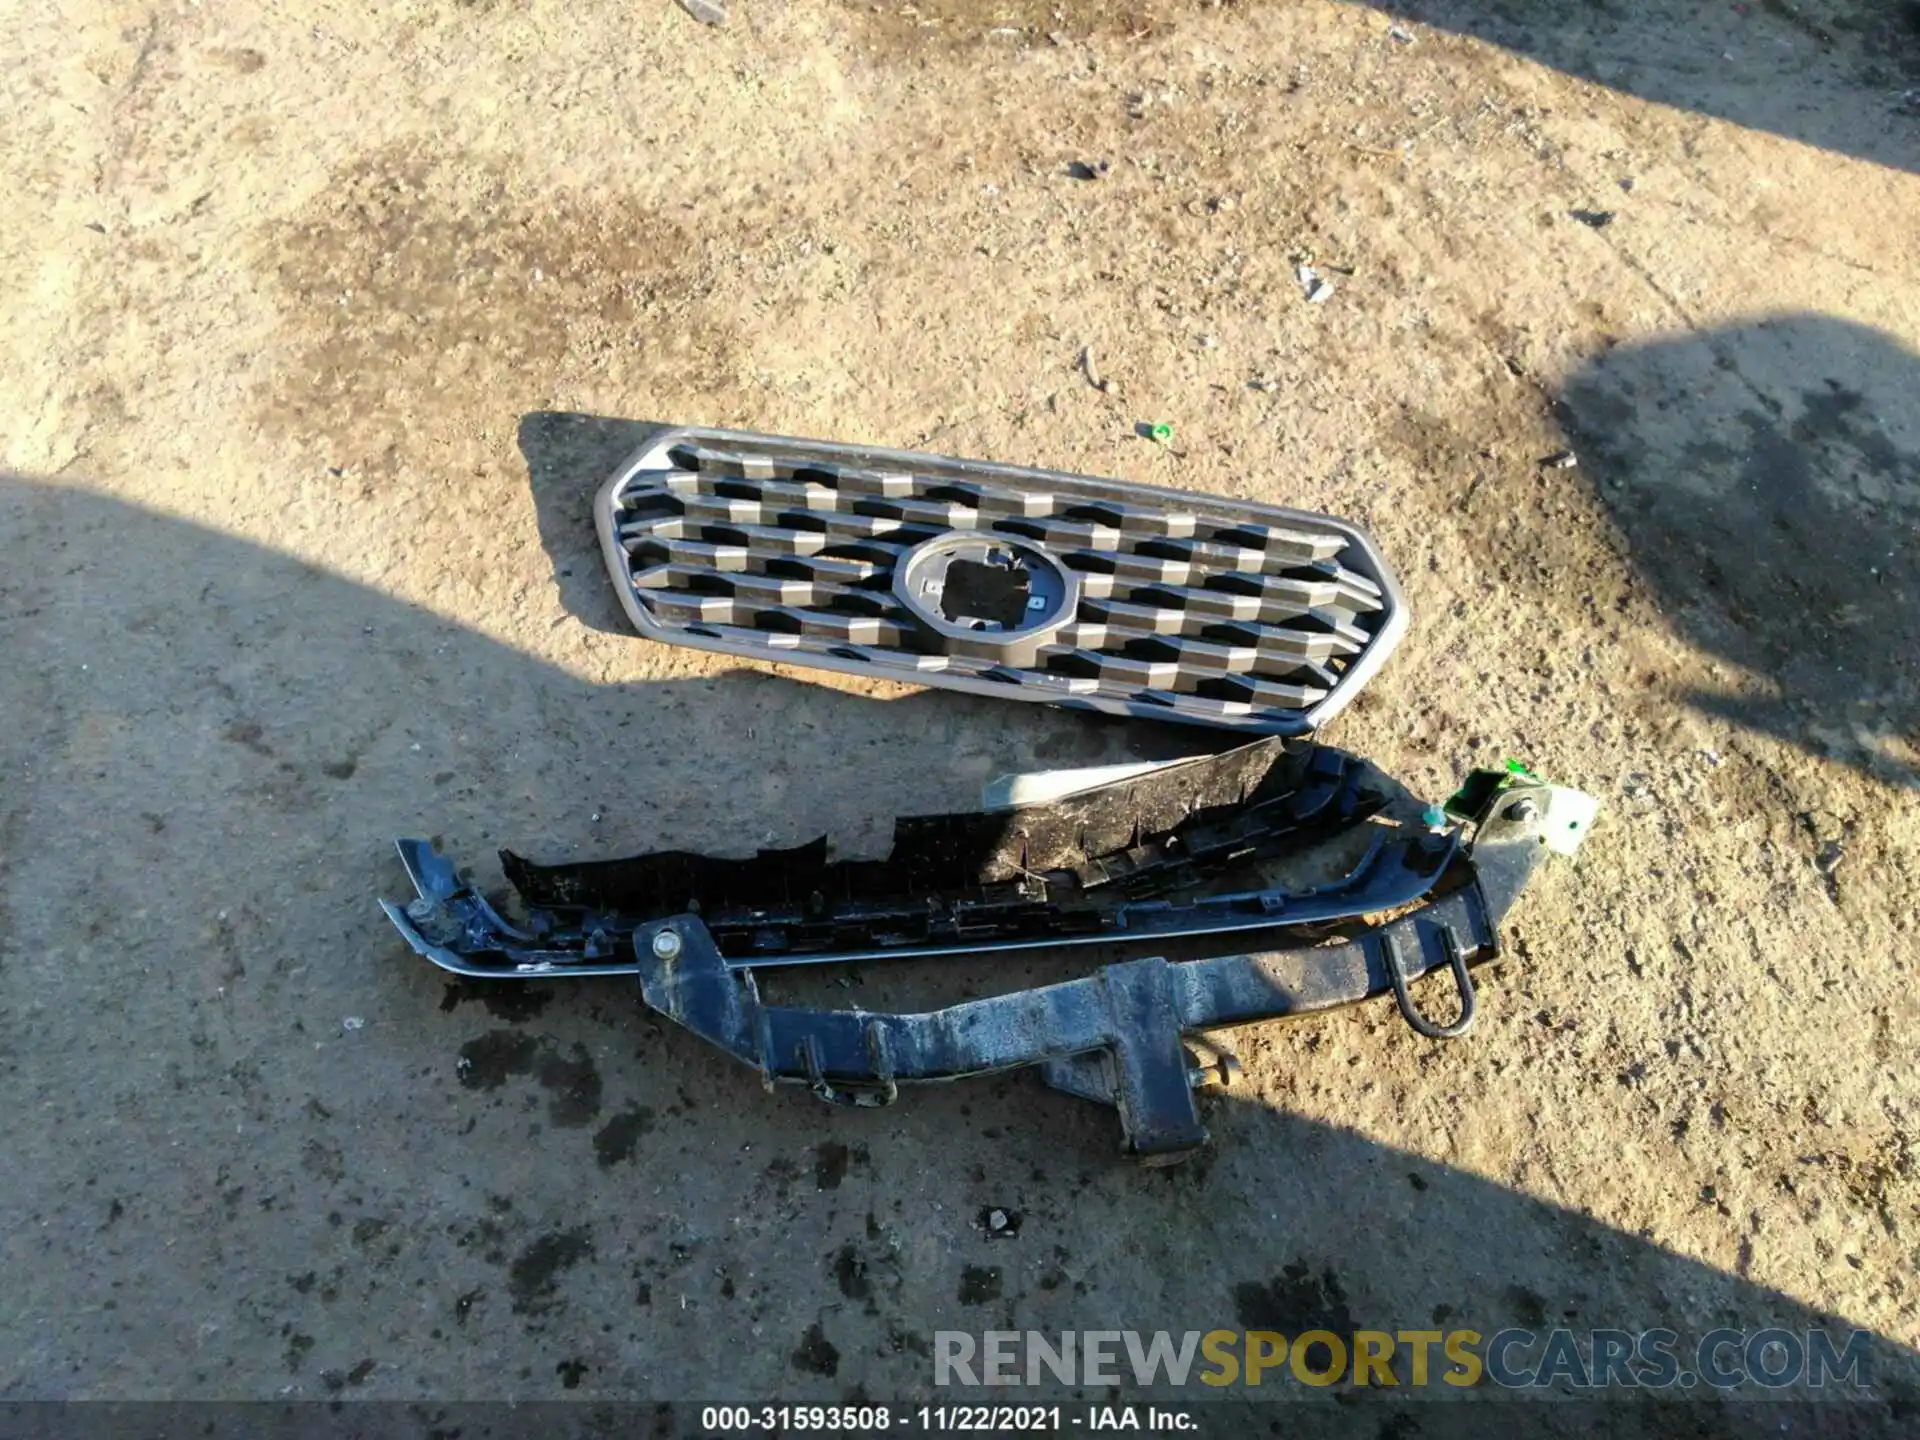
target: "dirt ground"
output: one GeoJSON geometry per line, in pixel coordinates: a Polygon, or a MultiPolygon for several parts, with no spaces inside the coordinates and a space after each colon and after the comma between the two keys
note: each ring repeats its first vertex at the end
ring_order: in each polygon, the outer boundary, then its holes
{"type": "MultiPolygon", "coordinates": [[[[903,1398],[929,1394],[935,1330],[1472,1325],[1867,1327],[1882,1393],[1920,1404],[1920,1089],[1913,1055],[1920,876],[1920,205],[1920,22],[1900,3],[1355,4],[734,0],[729,24],[703,29],[664,1],[408,0],[392,5],[17,0],[2,11],[0,482],[0,1397],[903,1398]],[[632,637],[595,555],[587,502],[644,420],[707,423],[944,451],[1324,508],[1372,527],[1410,594],[1410,638],[1330,737],[1436,798],[1471,764],[1511,754],[1607,802],[1588,849],[1534,884],[1466,1042],[1423,1042],[1383,1006],[1236,1035],[1246,1080],[1211,1107],[1212,1150],[1181,1170],[1143,1174],[1118,1158],[1114,1117],[1016,1074],[847,1114],[758,1082],[606,981],[479,996],[407,953],[373,904],[403,887],[389,838],[431,833],[491,878],[499,844],[541,857],[878,837],[895,812],[961,807],[1003,770],[1150,750],[1165,738],[1073,714],[744,665],[632,637]],[[989,1241],[982,1206],[1018,1211],[1018,1238],[989,1241]],[[1300,261],[1334,279],[1326,304],[1302,299],[1300,261]]],[[[1387,1393],[1352,1405],[1380,1434],[1420,1435],[1434,1402],[1387,1393]]]]}

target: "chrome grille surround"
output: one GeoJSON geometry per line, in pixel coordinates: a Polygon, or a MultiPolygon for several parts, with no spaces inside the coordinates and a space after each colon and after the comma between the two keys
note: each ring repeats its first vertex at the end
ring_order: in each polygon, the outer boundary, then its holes
{"type": "Polygon", "coordinates": [[[1408,623],[1398,586],[1370,538],[1353,525],[1319,514],[1103,479],[916,453],[713,429],[665,429],[619,467],[594,507],[604,554],[625,610],[645,637],[720,653],[1015,699],[1267,733],[1305,734],[1334,716],[1386,659],[1408,623]],[[965,564],[972,586],[1002,587],[994,605],[956,599],[941,611],[944,580],[965,564]]]}

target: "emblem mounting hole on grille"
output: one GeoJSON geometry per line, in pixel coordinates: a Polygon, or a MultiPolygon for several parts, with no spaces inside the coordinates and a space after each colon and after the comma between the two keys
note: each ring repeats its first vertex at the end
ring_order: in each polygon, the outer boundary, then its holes
{"type": "Polygon", "coordinates": [[[940,653],[1000,660],[1013,665],[1032,665],[1041,645],[1074,616],[1080,589],[1075,575],[1039,545],[1001,535],[953,533],[928,540],[910,551],[896,573],[893,593],[919,624],[924,638],[940,653]]]}
{"type": "Polygon", "coordinates": [[[1044,607],[1044,597],[1030,596],[1025,569],[1003,551],[990,553],[986,563],[956,557],[948,567],[938,607],[944,618],[980,631],[991,626],[1000,629],[1017,628],[1026,618],[1030,598],[1044,607]]]}

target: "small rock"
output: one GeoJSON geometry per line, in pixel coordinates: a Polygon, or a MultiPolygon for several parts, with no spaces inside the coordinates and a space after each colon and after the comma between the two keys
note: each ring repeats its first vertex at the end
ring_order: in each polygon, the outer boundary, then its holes
{"type": "Polygon", "coordinates": [[[1596,230],[1602,229],[1611,224],[1615,217],[1615,212],[1575,209],[1568,212],[1569,216],[1579,222],[1596,230]]]}
{"type": "Polygon", "coordinates": [[[1814,861],[1816,869],[1824,876],[1831,876],[1837,869],[1844,857],[1844,847],[1838,839],[1825,841],[1820,847],[1814,861]]]}
{"type": "Polygon", "coordinates": [[[1070,162],[1066,172],[1073,178],[1085,181],[1092,181],[1105,178],[1110,169],[1110,162],[1104,159],[1091,164],[1081,161],[1070,162]]]}
{"type": "Polygon", "coordinates": [[[727,20],[727,10],[721,0],[676,0],[677,4],[692,18],[703,25],[719,25],[727,20]]]}
{"type": "Polygon", "coordinates": [[[1069,42],[1069,37],[1063,32],[1057,30],[1048,32],[1047,38],[1052,45],[1059,47],[1065,47],[1069,42]]]}
{"type": "Polygon", "coordinates": [[[1920,116],[1920,88],[1913,88],[1905,91],[1894,108],[1896,113],[1904,115],[1920,116]]]}
{"type": "Polygon", "coordinates": [[[346,1032],[355,1032],[361,1030],[366,1023],[363,1017],[355,1016],[348,1016],[343,1019],[342,1026],[346,1032]]]}
{"type": "Polygon", "coordinates": [[[1577,456],[1572,451],[1560,451],[1542,458],[1539,463],[1543,468],[1561,470],[1577,468],[1579,462],[1577,456]]]}
{"type": "Polygon", "coordinates": [[[1409,45],[1413,43],[1415,38],[1412,32],[1395,23],[1389,27],[1388,34],[1391,40],[1402,45],[1409,45]]]}
{"type": "Polygon", "coordinates": [[[1100,375],[1096,369],[1091,346],[1083,347],[1080,357],[1080,364],[1088,382],[1092,388],[1104,392],[1109,391],[1109,381],[1100,375]]]}
{"type": "Polygon", "coordinates": [[[1297,267],[1297,278],[1303,289],[1304,296],[1309,303],[1320,304],[1329,299],[1334,291],[1333,285],[1318,273],[1312,266],[1302,264],[1297,267]]]}
{"type": "Polygon", "coordinates": [[[1017,1238],[1021,1224],[1020,1213],[1004,1207],[984,1207],[980,1213],[978,1223],[989,1239],[1003,1240],[1017,1238]]]}

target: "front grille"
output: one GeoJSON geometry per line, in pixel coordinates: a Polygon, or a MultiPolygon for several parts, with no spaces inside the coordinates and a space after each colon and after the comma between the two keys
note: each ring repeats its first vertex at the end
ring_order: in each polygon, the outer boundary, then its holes
{"type": "Polygon", "coordinates": [[[1330,719],[1386,657],[1406,626],[1397,586],[1368,537],[1327,516],[1203,495],[980,462],[719,430],[671,429],[621,466],[595,507],[605,554],[627,613],[647,637],[742,656],[1027,700],[1278,733],[1303,733],[1330,719]]]}

